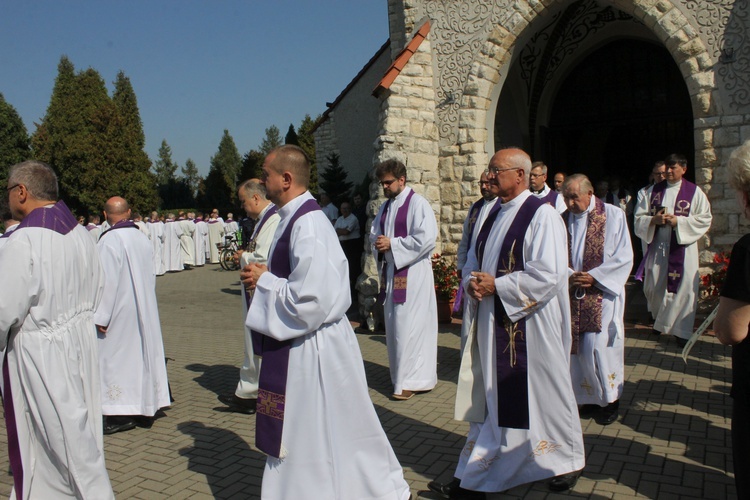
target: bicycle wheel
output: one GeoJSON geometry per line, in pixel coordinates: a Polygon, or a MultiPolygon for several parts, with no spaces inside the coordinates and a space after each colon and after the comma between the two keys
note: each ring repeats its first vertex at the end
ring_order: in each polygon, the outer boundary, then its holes
{"type": "Polygon", "coordinates": [[[223,269],[228,271],[233,270],[234,266],[234,254],[231,249],[226,248],[221,251],[220,256],[220,264],[223,269]]]}

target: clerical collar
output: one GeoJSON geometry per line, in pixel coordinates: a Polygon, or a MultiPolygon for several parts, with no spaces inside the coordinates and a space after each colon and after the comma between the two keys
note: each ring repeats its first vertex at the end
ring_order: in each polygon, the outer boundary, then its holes
{"type": "Polygon", "coordinates": [[[681,184],[682,180],[681,178],[680,180],[675,182],[671,182],[667,180],[667,186],[669,187],[673,187],[678,186],[681,184]]]}
{"type": "Polygon", "coordinates": [[[534,190],[530,188],[529,189],[532,193],[537,194],[542,194],[544,191],[544,187],[543,187],[539,190],[534,190]]]}

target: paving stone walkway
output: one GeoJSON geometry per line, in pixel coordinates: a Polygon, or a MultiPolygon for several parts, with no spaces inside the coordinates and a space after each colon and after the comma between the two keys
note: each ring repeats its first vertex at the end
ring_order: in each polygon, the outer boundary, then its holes
{"type": "MultiPolygon", "coordinates": [[[[237,274],[221,270],[217,264],[157,278],[157,289],[171,386],[176,402],[149,430],[138,429],[105,437],[107,467],[118,499],[259,498],[265,456],[254,448],[255,417],[218,411],[217,395],[234,390],[243,353],[240,287],[237,274]]],[[[525,485],[487,498],[554,499],[568,497],[591,498],[725,499],[735,497],[731,459],[730,418],[730,350],[706,335],[693,350],[686,366],[673,338],[652,336],[647,328],[628,325],[626,336],[626,388],[621,404],[621,420],[605,428],[590,420],[583,420],[587,464],[581,479],[571,493],[551,494],[543,484],[525,485]]],[[[384,335],[357,334],[365,362],[371,397],[415,495],[425,498],[437,498],[424,490],[431,479],[450,480],[468,427],[452,418],[457,373],[460,325],[456,322],[440,327],[438,358],[439,382],[435,390],[404,402],[392,401],[384,335]]],[[[9,495],[12,479],[8,472],[7,441],[3,420],[0,425],[0,497],[9,495]]]]}

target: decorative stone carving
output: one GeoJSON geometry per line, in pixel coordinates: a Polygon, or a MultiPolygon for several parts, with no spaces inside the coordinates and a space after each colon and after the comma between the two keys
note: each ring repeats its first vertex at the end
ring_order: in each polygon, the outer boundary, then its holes
{"type": "Polygon", "coordinates": [[[750,38],[747,34],[750,29],[750,15],[748,11],[749,5],[747,0],[735,2],[727,21],[720,49],[719,62],[717,70],[718,79],[723,89],[728,93],[729,105],[735,110],[750,105],[750,38]]]}

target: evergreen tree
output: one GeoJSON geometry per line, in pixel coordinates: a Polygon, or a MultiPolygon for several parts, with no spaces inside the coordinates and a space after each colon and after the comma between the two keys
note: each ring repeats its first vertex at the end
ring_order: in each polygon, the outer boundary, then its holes
{"type": "Polygon", "coordinates": [[[181,172],[183,176],[184,181],[190,191],[192,197],[194,197],[197,191],[200,178],[199,173],[194,161],[188,157],[185,167],[181,167],[181,172]]]}
{"type": "Polygon", "coordinates": [[[339,155],[335,153],[331,153],[326,158],[330,164],[321,175],[322,180],[319,182],[319,186],[323,191],[329,195],[334,205],[340,206],[341,202],[348,200],[353,183],[346,180],[348,175],[346,171],[340,164],[339,159],[339,155]]]}
{"type": "Polygon", "coordinates": [[[285,138],[285,144],[291,144],[299,146],[299,142],[297,134],[292,123],[291,125],[290,123],[288,131],[285,138]]]}
{"type": "Polygon", "coordinates": [[[135,93],[129,78],[121,70],[116,77],[115,88],[112,99],[116,107],[121,121],[119,131],[122,137],[122,162],[117,164],[117,170],[120,174],[120,191],[122,195],[132,206],[137,208],[141,211],[149,211],[157,207],[158,201],[158,194],[154,177],[151,171],[151,162],[145,151],[145,136],[135,93]]]}
{"type": "Polygon", "coordinates": [[[236,197],[235,187],[242,167],[242,160],[233,139],[227,130],[225,129],[216,154],[211,159],[211,164],[208,176],[206,180],[206,195],[215,205],[223,207],[229,207],[234,204],[236,197]]]}
{"type": "Polygon", "coordinates": [[[29,158],[30,150],[30,140],[24,124],[14,107],[8,103],[0,92],[0,186],[4,186],[7,179],[8,168],[29,158]]]}
{"type": "Polygon", "coordinates": [[[310,162],[310,180],[309,191],[314,195],[318,195],[318,171],[316,161],[316,156],[315,141],[312,132],[314,126],[317,120],[313,120],[308,113],[304,118],[298,129],[298,144],[305,152],[310,162]]]}
{"type": "Polygon", "coordinates": [[[154,170],[157,186],[166,186],[170,181],[175,179],[175,173],[177,168],[177,164],[173,162],[171,148],[165,139],[163,139],[158,152],[158,158],[154,164],[154,170]]]}
{"type": "Polygon", "coordinates": [[[260,151],[264,157],[268,155],[268,153],[277,147],[282,145],[279,129],[274,125],[273,125],[266,129],[265,130],[265,136],[260,147],[260,151]]]}
{"type": "Polygon", "coordinates": [[[260,178],[262,166],[265,158],[262,153],[256,150],[251,150],[243,156],[242,167],[239,176],[238,183],[253,178],[260,178]]]}

